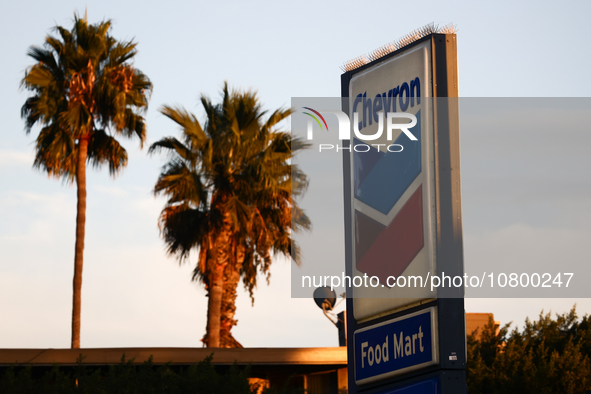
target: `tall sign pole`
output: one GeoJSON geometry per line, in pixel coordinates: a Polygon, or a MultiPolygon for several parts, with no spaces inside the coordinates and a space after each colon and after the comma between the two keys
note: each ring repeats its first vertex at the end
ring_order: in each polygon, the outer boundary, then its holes
{"type": "Polygon", "coordinates": [[[352,138],[347,149],[343,149],[345,221],[346,275],[350,277],[366,275],[379,278],[380,285],[373,287],[347,287],[347,339],[349,366],[349,393],[461,393],[466,391],[466,338],[463,287],[440,285],[443,277],[464,276],[463,260],[460,172],[457,51],[455,34],[430,34],[404,47],[341,75],[341,94],[344,112],[348,113],[353,127],[367,137],[381,135],[389,140],[371,140],[372,152],[356,147],[365,142],[352,138]],[[379,118],[398,112],[413,113],[417,122],[411,130],[414,139],[402,133],[398,136],[381,132],[379,118]],[[408,285],[411,278],[415,281],[413,286],[408,285]]]}

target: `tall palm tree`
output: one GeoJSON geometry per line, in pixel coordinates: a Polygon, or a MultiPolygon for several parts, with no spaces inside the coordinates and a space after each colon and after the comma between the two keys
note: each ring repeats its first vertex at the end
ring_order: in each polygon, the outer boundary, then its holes
{"type": "Polygon", "coordinates": [[[163,107],[160,111],[180,126],[183,134],[182,140],[169,136],[150,146],[150,153],[162,150],[168,151],[170,159],[159,176],[154,190],[156,194],[163,194],[169,197],[160,217],[159,225],[169,252],[178,256],[181,261],[187,259],[191,251],[198,251],[198,262],[193,279],[199,279],[205,284],[208,294],[208,321],[204,342],[210,347],[230,346],[233,339],[229,333],[234,324],[235,294],[241,275],[251,292],[255,285],[257,271],[268,272],[271,251],[287,254],[291,251],[291,212],[295,209],[301,218],[296,227],[309,227],[309,220],[291,199],[303,192],[307,183],[305,176],[289,162],[296,151],[305,147],[301,141],[292,139],[289,133],[276,130],[278,123],[290,116],[291,110],[276,109],[264,122],[266,112],[262,110],[256,94],[252,92],[230,91],[225,83],[220,104],[214,105],[208,97],[202,95],[201,100],[207,116],[203,128],[194,115],[181,108],[163,107]],[[292,189],[292,172],[298,179],[292,189]],[[226,332],[226,342],[220,335],[226,332]]]}
{"type": "Polygon", "coordinates": [[[114,177],[127,163],[127,153],[114,136],[137,137],[142,146],[147,135],[143,114],[147,108],[152,85],[148,78],[131,63],[137,52],[134,41],[118,41],[110,35],[111,23],[107,21],[92,25],[75,15],[71,31],[56,25],[57,36],[48,35],[42,47],[31,46],[27,54],[37,62],[28,68],[21,85],[32,93],[21,109],[27,135],[37,123],[42,128],[36,140],[36,153],[34,165],[51,175],[77,184],[77,211],[73,290],[72,329],[71,348],[80,348],[80,325],[82,276],[86,210],[86,163],[98,168],[107,163],[110,172],[114,177]]]}

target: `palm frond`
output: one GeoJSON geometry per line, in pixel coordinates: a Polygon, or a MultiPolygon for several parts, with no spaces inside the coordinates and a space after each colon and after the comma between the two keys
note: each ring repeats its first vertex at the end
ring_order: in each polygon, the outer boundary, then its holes
{"type": "Polygon", "coordinates": [[[75,178],[77,162],[76,160],[77,154],[77,147],[74,140],[69,132],[60,127],[57,122],[53,122],[42,129],[37,138],[36,143],[36,153],[33,167],[46,171],[49,176],[54,176],[62,179],[68,183],[72,182],[75,178]]]}
{"type": "Polygon", "coordinates": [[[98,167],[108,163],[110,175],[114,176],[127,164],[128,156],[126,151],[115,138],[106,134],[104,130],[95,130],[89,141],[88,150],[88,162],[94,167],[98,167]]]}
{"type": "Polygon", "coordinates": [[[176,108],[165,105],[161,107],[160,112],[172,120],[180,126],[184,134],[192,143],[197,144],[196,149],[199,149],[199,145],[204,142],[207,138],[199,122],[195,116],[181,107],[176,108]]]}
{"type": "Polygon", "coordinates": [[[190,254],[191,250],[205,242],[208,234],[207,219],[207,213],[200,210],[181,207],[168,207],[163,210],[160,216],[159,225],[163,237],[167,245],[167,252],[172,255],[178,255],[181,260],[188,258],[190,254]]]}

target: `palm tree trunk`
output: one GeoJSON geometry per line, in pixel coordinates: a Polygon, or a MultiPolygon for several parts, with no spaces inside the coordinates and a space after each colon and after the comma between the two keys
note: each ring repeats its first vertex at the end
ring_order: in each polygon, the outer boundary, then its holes
{"type": "Polygon", "coordinates": [[[220,346],[226,348],[241,348],[243,347],[231,334],[232,327],[238,323],[234,318],[236,311],[237,288],[240,281],[240,275],[245,255],[244,250],[244,246],[240,245],[236,249],[236,259],[235,264],[228,264],[225,271],[225,279],[221,307],[220,346]]]}
{"type": "Polygon", "coordinates": [[[214,270],[213,277],[209,289],[208,312],[206,342],[207,347],[220,347],[220,315],[224,282],[223,277],[223,267],[218,267],[216,266],[214,270]]]}
{"type": "Polygon", "coordinates": [[[207,337],[207,347],[220,347],[220,328],[222,299],[224,284],[224,271],[230,260],[231,254],[232,222],[229,213],[225,213],[223,226],[215,242],[215,247],[214,251],[215,255],[212,277],[209,288],[208,315],[206,339],[207,337]]]}
{"type": "Polygon", "coordinates": [[[73,291],[72,328],[71,348],[76,349],[80,348],[81,307],[81,295],[82,279],[85,230],[86,208],[86,166],[88,143],[88,137],[83,137],[79,139],[76,175],[77,193],[77,208],[76,231],[73,291]]]}

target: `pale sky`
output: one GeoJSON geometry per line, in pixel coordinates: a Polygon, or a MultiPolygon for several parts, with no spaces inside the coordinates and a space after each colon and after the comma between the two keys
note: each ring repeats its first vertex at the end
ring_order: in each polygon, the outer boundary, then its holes
{"type": "MultiPolygon", "coordinates": [[[[224,80],[237,87],[255,87],[267,109],[290,105],[291,97],[332,97],[340,95],[340,65],[431,22],[457,24],[461,97],[587,97],[591,88],[588,16],[591,12],[590,2],[477,2],[468,1],[405,3],[397,2],[204,2],[26,1],[4,3],[0,19],[3,59],[0,77],[0,277],[0,347],[69,347],[75,218],[75,189],[32,169],[34,135],[25,135],[19,109],[28,95],[18,88],[26,67],[33,63],[25,54],[29,45],[40,45],[51,27],[59,24],[69,29],[74,11],[87,12],[90,23],[113,19],[113,36],[122,39],[134,38],[139,44],[135,66],[148,75],[155,86],[147,116],[149,144],[178,130],[156,110],[163,104],[180,104],[199,114],[198,95],[203,92],[215,99],[224,80]]],[[[180,266],[165,254],[156,221],[164,202],[150,194],[164,158],[148,156],[135,142],[122,140],[130,155],[128,167],[113,181],[106,170],[89,172],[82,315],[82,347],[163,346],[200,346],[206,319],[206,298],[202,287],[190,281],[191,265],[180,266]]],[[[479,185],[477,169],[502,181],[514,175],[492,158],[476,155],[470,148],[486,142],[462,135],[464,230],[466,257],[490,252],[482,242],[493,236],[500,242],[541,234],[551,240],[556,233],[568,241],[589,239],[589,215],[566,220],[560,208],[566,202],[543,189],[536,196],[551,220],[522,210],[519,195],[508,193],[502,202],[514,216],[499,217],[479,185]]],[[[253,308],[244,291],[239,296],[235,336],[245,347],[312,346],[337,346],[337,333],[311,299],[291,299],[289,286],[290,262],[276,261],[269,287],[261,281],[253,308]]],[[[579,313],[591,313],[590,299],[558,299],[504,300],[466,300],[467,312],[493,312],[497,320],[522,324],[526,316],[535,318],[542,309],[564,313],[577,301],[579,313]]],[[[582,209],[590,208],[589,177],[567,184],[582,209]]],[[[530,182],[526,171],[522,186],[540,187],[530,182]]]]}

